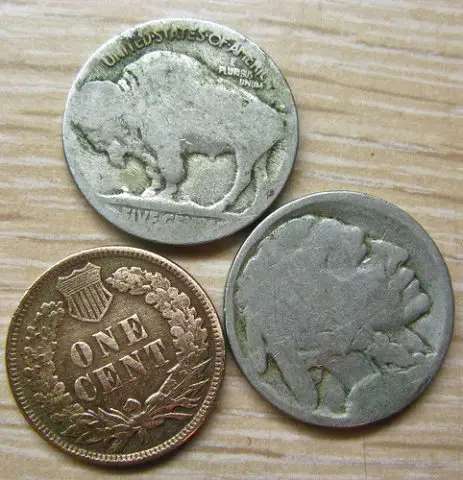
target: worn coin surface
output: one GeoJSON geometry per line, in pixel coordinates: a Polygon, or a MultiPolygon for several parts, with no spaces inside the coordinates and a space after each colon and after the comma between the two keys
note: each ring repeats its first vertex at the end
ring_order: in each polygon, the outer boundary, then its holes
{"type": "Polygon", "coordinates": [[[450,278],[441,254],[427,233],[407,214],[395,206],[380,199],[352,192],[327,192],[309,196],[287,204],[270,215],[256,228],[241,248],[230,271],[225,294],[225,316],[228,338],[237,362],[253,386],[267,399],[285,412],[305,422],[321,425],[343,427],[364,425],[387,417],[402,409],[415,399],[430,382],[442,363],[452,335],[454,306],[450,278]]]}
{"type": "Polygon", "coordinates": [[[87,251],[68,257],[43,274],[26,293],[14,315],[9,329],[6,357],[10,384],[16,400],[27,420],[46,439],[63,450],[91,462],[103,464],[131,464],[153,459],[173,450],[190,438],[205,421],[213,406],[223,374],[224,364],[224,342],[217,315],[212,304],[200,286],[181,268],[163,257],[141,250],[123,247],[107,247],[87,251]]]}
{"type": "Polygon", "coordinates": [[[194,244],[207,242],[233,233],[255,220],[270,204],[283,188],[294,162],[298,139],[296,110],[291,92],[279,69],[263,51],[239,33],[214,23],[187,19],[169,19],[140,25],[114,38],[100,48],[83,67],[70,91],[64,116],[63,139],[66,159],[77,185],[94,208],[111,222],[130,233],[151,240],[173,244],[194,244]]]}

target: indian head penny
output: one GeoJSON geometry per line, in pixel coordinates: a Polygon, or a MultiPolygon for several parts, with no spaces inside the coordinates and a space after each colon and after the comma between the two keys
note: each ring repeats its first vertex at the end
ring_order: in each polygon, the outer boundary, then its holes
{"type": "Polygon", "coordinates": [[[311,424],[341,427],[358,426],[377,421],[398,412],[419,396],[431,381],[442,363],[452,335],[454,307],[450,278],[444,261],[435,244],[419,224],[396,206],[368,195],[349,192],[328,192],[313,195],[291,202],[271,214],[252,233],[240,250],[229,273],[225,296],[226,331],[236,360],[251,383],[268,400],[288,414],[311,424]]]}
{"type": "Polygon", "coordinates": [[[140,25],[112,39],[95,52],[81,70],[70,91],[64,116],[63,137],[66,160],[77,185],[93,207],[111,222],[129,233],[151,240],[172,244],[191,244],[204,243],[233,233],[255,220],[277,196],[286,182],[294,161],[298,139],[296,110],[291,92],[279,69],[263,51],[239,33],[214,23],[187,19],[169,19],[140,25]]]}
{"type": "Polygon", "coordinates": [[[123,247],[107,247],[87,251],[68,257],[43,274],[26,293],[14,315],[9,330],[6,356],[10,384],[17,402],[29,423],[46,439],[63,450],[85,460],[101,464],[133,464],[156,458],[176,448],[190,438],[204,422],[212,409],[223,376],[224,362],[224,343],[217,315],[209,299],[197,283],[179,267],[163,257],[141,250],[123,247]]]}

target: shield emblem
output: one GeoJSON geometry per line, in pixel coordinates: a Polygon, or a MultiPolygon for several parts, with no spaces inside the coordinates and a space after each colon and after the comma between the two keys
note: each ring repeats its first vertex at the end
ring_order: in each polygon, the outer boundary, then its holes
{"type": "Polygon", "coordinates": [[[98,322],[102,319],[108,308],[112,300],[112,295],[103,285],[100,272],[101,268],[89,262],[81,269],[73,270],[69,276],[59,277],[56,286],[57,290],[66,298],[70,315],[74,318],[86,322],[98,322]]]}

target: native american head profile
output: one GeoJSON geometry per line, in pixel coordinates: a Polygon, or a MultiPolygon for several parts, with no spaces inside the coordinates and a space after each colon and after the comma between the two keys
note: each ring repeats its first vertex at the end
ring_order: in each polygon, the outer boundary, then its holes
{"type": "Polygon", "coordinates": [[[307,215],[289,221],[278,227],[261,242],[254,256],[249,259],[240,277],[235,297],[246,323],[246,344],[249,357],[258,372],[264,374],[271,359],[276,363],[284,381],[300,404],[328,414],[346,414],[351,391],[371,376],[379,376],[391,371],[404,371],[420,363],[424,356],[431,353],[431,347],[413,328],[414,323],[430,310],[431,300],[408,263],[409,255],[404,248],[385,240],[372,238],[359,227],[346,224],[335,219],[307,215]]]}

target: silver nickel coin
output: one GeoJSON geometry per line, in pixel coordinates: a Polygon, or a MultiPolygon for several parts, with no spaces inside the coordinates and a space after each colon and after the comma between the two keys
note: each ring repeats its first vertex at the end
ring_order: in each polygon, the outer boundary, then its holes
{"type": "Polygon", "coordinates": [[[229,342],[237,362],[252,385],[270,402],[288,414],[308,423],[325,426],[352,427],[376,422],[402,410],[422,393],[437,372],[447,351],[453,331],[454,301],[448,270],[436,245],[420,225],[401,209],[385,201],[364,194],[340,191],[314,194],[289,203],[274,212],[258,225],[240,249],[230,270],[225,293],[225,321],[229,342]]]}
{"type": "Polygon", "coordinates": [[[189,19],[167,19],[141,24],[112,39],[94,53],[79,73],[69,93],[63,123],[63,139],[65,156],[74,180],[91,205],[108,220],[125,231],[146,239],[169,244],[201,244],[232,234],[255,220],[272,202],[283,188],[294,163],[298,139],[297,113],[291,92],[283,75],[267,54],[242,35],[226,27],[209,22],[189,19]]]}

